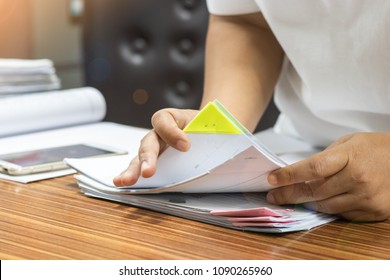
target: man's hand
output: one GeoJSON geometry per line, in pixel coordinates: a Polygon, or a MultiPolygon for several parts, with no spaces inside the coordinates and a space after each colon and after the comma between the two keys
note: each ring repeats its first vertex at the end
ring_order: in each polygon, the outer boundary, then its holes
{"type": "Polygon", "coordinates": [[[152,118],[152,124],[153,128],[141,141],[138,154],[130,163],[127,169],[112,180],[116,186],[126,186],[135,184],[140,176],[147,178],[152,176],[156,170],[156,162],[160,153],[169,145],[181,151],[187,151],[190,147],[189,139],[182,129],[192,120],[199,111],[195,110],[164,109],[155,113],[152,118]]]}
{"type": "Polygon", "coordinates": [[[338,215],[344,218],[355,221],[381,221],[390,217],[390,133],[358,133],[343,137],[321,152],[306,159],[286,167],[276,170],[269,175],[268,180],[271,185],[282,186],[269,192],[267,196],[268,201],[275,204],[292,204],[303,203],[309,208],[321,212],[338,215]]]}

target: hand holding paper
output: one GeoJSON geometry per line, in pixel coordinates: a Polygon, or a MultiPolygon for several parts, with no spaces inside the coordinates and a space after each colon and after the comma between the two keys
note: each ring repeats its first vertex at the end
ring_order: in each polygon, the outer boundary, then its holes
{"type": "MultiPolygon", "coordinates": [[[[135,183],[124,188],[139,192],[142,188],[142,192],[148,191],[159,192],[185,192],[189,193],[214,192],[247,192],[268,190],[270,186],[267,181],[267,176],[270,171],[286,165],[278,157],[270,152],[223,107],[217,100],[207,105],[185,128],[184,131],[191,142],[191,148],[186,152],[180,152],[169,146],[160,156],[157,161],[157,170],[152,178],[141,178],[135,183]]],[[[68,160],[68,164],[77,170],[81,170],[77,160],[68,160]]],[[[106,170],[100,170],[100,174],[108,175],[106,170]]],[[[83,172],[89,168],[92,164],[84,166],[83,172]]],[[[115,178],[114,183],[125,181],[115,178]]],[[[105,179],[104,184],[113,185],[105,179]]],[[[91,171],[97,170],[95,166],[91,171]]],[[[130,168],[137,168],[136,165],[130,168]]]]}
{"type": "MultiPolygon", "coordinates": [[[[271,153],[243,126],[217,101],[210,103],[187,124],[187,123],[196,111],[187,111],[189,114],[179,120],[179,124],[171,124],[171,119],[167,117],[170,120],[160,120],[155,130],[151,131],[144,139],[138,156],[132,160],[129,166],[121,175],[114,178],[114,184],[118,186],[127,186],[136,184],[139,176],[147,178],[153,175],[158,178],[157,180],[161,185],[161,176],[174,179],[166,184],[171,184],[204,174],[220,164],[225,162],[251,146],[255,147],[265,160],[253,170],[251,172],[257,172],[261,171],[264,176],[264,168],[270,171],[286,164],[271,153]],[[178,146],[179,150],[186,151],[189,145],[187,141],[191,141],[191,148],[185,154],[177,152],[172,146],[162,153],[156,164],[154,160],[157,156],[161,149],[161,142],[174,142],[178,146]],[[161,139],[159,135],[169,135],[169,133],[160,131],[168,131],[173,129],[177,139],[173,140],[168,137],[161,139]],[[176,132],[178,125],[186,125],[183,131],[176,132]],[[168,159],[169,164],[165,164],[168,159]],[[169,125],[164,124],[166,121],[169,125]]],[[[246,166],[255,166],[255,162],[248,164],[250,158],[254,160],[257,158],[249,156],[247,159],[236,159],[236,164],[246,166]]],[[[245,174],[247,170],[243,169],[238,171],[241,174],[245,174]]],[[[232,170],[224,171],[231,173],[232,170]]],[[[262,184],[269,185],[264,182],[262,184]]]]}
{"type": "Polygon", "coordinates": [[[146,178],[150,177],[155,174],[157,166],[157,159],[161,151],[165,150],[167,146],[173,147],[180,151],[187,151],[190,147],[190,141],[182,129],[190,122],[199,111],[193,110],[182,110],[170,108],[158,111],[153,117],[152,120],[153,129],[148,132],[142,140],[138,155],[134,158],[131,161],[127,168],[117,176],[113,180],[116,186],[126,186],[135,184],[140,176],[146,178]]]}
{"type": "MultiPolygon", "coordinates": [[[[271,205],[266,202],[264,194],[258,193],[271,189],[266,177],[271,171],[286,165],[283,161],[270,151],[229,113],[218,101],[211,102],[190,121],[182,132],[191,143],[190,150],[183,152],[169,146],[163,151],[157,160],[157,170],[151,178],[138,177],[143,171],[140,165],[144,161],[142,148],[139,157],[132,161],[128,170],[131,174],[125,179],[117,178],[113,181],[122,187],[115,187],[111,179],[126,167],[131,158],[124,155],[111,158],[89,159],[66,159],[67,164],[80,172],[76,178],[81,189],[86,195],[103,198],[159,211],[166,213],[228,227],[264,232],[283,232],[307,229],[335,219],[319,213],[315,213],[294,205],[291,211],[285,208],[271,205]],[[122,185],[130,180],[131,184],[124,186],[122,185]]],[[[155,157],[160,150],[153,150],[155,157]]],[[[148,137],[159,137],[152,133],[148,137]]],[[[162,139],[154,138],[161,144],[162,139]]]]}

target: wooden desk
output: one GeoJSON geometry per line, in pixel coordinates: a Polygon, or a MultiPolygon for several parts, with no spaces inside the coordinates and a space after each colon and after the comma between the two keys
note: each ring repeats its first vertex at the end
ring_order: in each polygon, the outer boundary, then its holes
{"type": "Polygon", "coordinates": [[[86,197],[80,193],[72,176],[24,185],[0,180],[0,259],[218,259],[222,260],[227,259],[390,259],[390,221],[377,223],[359,224],[337,221],[312,230],[286,234],[276,235],[243,232],[197,222],[116,203],[86,197]]]}

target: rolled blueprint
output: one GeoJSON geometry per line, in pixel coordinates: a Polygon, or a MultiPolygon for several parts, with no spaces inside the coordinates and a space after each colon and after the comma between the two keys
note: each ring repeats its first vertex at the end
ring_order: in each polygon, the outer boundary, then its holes
{"type": "Polygon", "coordinates": [[[87,123],[97,122],[103,119],[106,113],[106,105],[104,97],[97,89],[88,87],[74,89],[17,95],[0,97],[0,137],[4,137],[19,134],[50,129],[87,123]]]}

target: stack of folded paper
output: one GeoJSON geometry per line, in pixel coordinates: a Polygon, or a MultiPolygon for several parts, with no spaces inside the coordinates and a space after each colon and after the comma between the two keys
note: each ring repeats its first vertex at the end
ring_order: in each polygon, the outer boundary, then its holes
{"type": "Polygon", "coordinates": [[[316,212],[306,209],[299,205],[277,206],[267,203],[264,193],[177,193],[141,194],[131,194],[124,192],[117,188],[106,186],[93,179],[86,177],[89,175],[75,175],[79,186],[84,194],[91,197],[106,199],[172,215],[229,228],[247,231],[273,233],[278,233],[291,232],[310,229],[327,223],[337,219],[333,216],[316,212]]]}
{"type": "Polygon", "coordinates": [[[28,60],[16,59],[0,59],[0,95],[5,95],[12,94],[33,92],[53,90],[60,88],[60,81],[56,74],[52,61],[47,59],[28,60]]]}
{"type": "Polygon", "coordinates": [[[268,204],[265,198],[265,192],[272,188],[267,181],[267,175],[273,170],[286,165],[282,159],[270,151],[240,124],[217,100],[205,107],[184,130],[191,140],[191,149],[184,153],[169,147],[159,156],[156,174],[151,178],[141,178],[134,186],[115,187],[112,182],[113,178],[127,167],[132,155],[90,159],[65,159],[67,164],[79,172],[75,177],[82,192],[86,195],[124,203],[186,218],[237,229],[260,232],[285,232],[309,229],[334,220],[336,217],[308,210],[299,205],[279,206],[268,204]]]}

